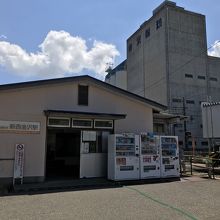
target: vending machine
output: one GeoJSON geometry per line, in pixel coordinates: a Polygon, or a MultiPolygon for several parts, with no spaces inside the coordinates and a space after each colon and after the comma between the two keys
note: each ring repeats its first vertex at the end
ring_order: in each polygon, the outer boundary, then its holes
{"type": "Polygon", "coordinates": [[[140,178],[143,179],[156,178],[160,178],[160,159],[159,140],[154,135],[150,134],[149,133],[145,134],[142,133],[140,136],[140,178]]]}
{"type": "Polygon", "coordinates": [[[109,135],[108,140],[108,179],[115,180],[126,180],[139,179],[139,137],[138,135],[130,134],[112,134],[114,135],[109,135]]]}
{"type": "Polygon", "coordinates": [[[161,164],[161,176],[162,178],[169,177],[179,177],[180,175],[179,157],[178,138],[177,136],[158,136],[157,138],[159,139],[160,143],[161,164]]]}

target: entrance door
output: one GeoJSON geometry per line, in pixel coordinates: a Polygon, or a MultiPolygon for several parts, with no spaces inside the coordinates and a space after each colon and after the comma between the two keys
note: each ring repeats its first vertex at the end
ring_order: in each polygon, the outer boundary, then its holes
{"type": "Polygon", "coordinates": [[[75,130],[63,129],[48,129],[47,148],[46,174],[47,178],[60,179],[68,179],[79,178],[80,158],[80,131],[75,130]]]}

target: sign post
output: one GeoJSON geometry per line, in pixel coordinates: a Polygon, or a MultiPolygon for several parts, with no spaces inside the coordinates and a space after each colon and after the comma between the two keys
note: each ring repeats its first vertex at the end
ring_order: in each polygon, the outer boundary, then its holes
{"type": "Polygon", "coordinates": [[[14,168],[14,172],[13,185],[15,185],[15,181],[16,179],[20,179],[20,183],[23,184],[23,176],[24,160],[24,144],[16,144],[15,149],[15,155],[14,168]]]}

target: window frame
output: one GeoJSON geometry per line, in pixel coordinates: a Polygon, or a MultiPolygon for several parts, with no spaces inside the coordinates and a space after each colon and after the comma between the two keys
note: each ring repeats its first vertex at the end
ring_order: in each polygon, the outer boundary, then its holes
{"type": "MultiPolygon", "coordinates": [[[[78,105],[83,106],[88,106],[89,104],[89,87],[88,85],[78,84],[78,105]],[[87,96],[85,100],[84,101],[84,96],[82,99],[82,93],[86,92],[81,90],[83,88],[87,88],[87,94],[86,94],[87,96]]],[[[83,95],[85,95],[84,93],[83,95]]]]}
{"type": "Polygon", "coordinates": [[[204,76],[198,75],[197,78],[201,80],[206,80],[206,77],[204,76]]]}
{"type": "Polygon", "coordinates": [[[151,33],[150,32],[150,28],[149,28],[145,30],[145,37],[146,39],[149,38],[151,33]]]}
{"type": "Polygon", "coordinates": [[[186,104],[195,104],[195,100],[186,100],[186,104]]]}
{"type": "Polygon", "coordinates": [[[94,128],[99,129],[111,129],[111,131],[114,127],[114,120],[110,120],[100,119],[95,119],[94,122],[94,128]],[[107,121],[112,123],[112,126],[110,127],[104,127],[96,126],[96,122],[98,121],[107,121]]]}
{"type": "Polygon", "coordinates": [[[47,126],[50,127],[55,127],[66,128],[70,128],[71,126],[71,119],[66,117],[55,117],[51,116],[53,117],[48,117],[47,122],[47,126]],[[69,120],[69,125],[68,126],[66,125],[50,125],[49,120],[51,119],[60,119],[64,120],[62,119],[66,120],[65,119],[69,120]]]}
{"type": "Polygon", "coordinates": [[[93,128],[93,120],[91,119],[83,119],[79,118],[81,119],[77,118],[72,118],[71,127],[74,128],[93,128]],[[74,120],[81,121],[90,121],[91,122],[91,126],[74,126],[73,123],[74,120]]]}
{"type": "Polygon", "coordinates": [[[158,18],[160,19],[156,20],[156,30],[158,30],[161,26],[162,28],[162,18],[158,18]]]}
{"type": "Polygon", "coordinates": [[[182,99],[180,98],[172,98],[172,102],[175,103],[182,103],[182,99]]]}
{"type": "Polygon", "coordinates": [[[219,80],[215,77],[211,77],[210,76],[209,81],[216,82],[219,80]]]}
{"type": "Polygon", "coordinates": [[[141,35],[138,35],[136,39],[136,42],[137,46],[141,44],[141,35]]]}
{"type": "Polygon", "coordinates": [[[189,78],[193,79],[193,75],[191,74],[187,74],[186,72],[185,77],[185,78],[189,78]]]}

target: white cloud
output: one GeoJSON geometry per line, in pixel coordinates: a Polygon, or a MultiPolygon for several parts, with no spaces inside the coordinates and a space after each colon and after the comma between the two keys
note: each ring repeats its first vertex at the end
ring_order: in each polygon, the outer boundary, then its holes
{"type": "Polygon", "coordinates": [[[214,41],[216,42],[212,45],[212,49],[207,53],[211,56],[220,57],[220,41],[218,40],[219,41],[214,41]]]}
{"type": "Polygon", "coordinates": [[[94,41],[92,48],[88,50],[85,40],[79,37],[75,37],[64,31],[50,31],[44,40],[39,46],[40,50],[35,53],[29,53],[19,46],[5,41],[0,41],[0,65],[4,67],[13,73],[21,76],[28,77],[38,76],[41,77],[60,77],[70,75],[76,75],[85,70],[95,72],[95,77],[101,78],[105,75],[106,63],[110,63],[114,62],[115,57],[119,56],[119,52],[114,45],[105,43],[98,41],[94,41]]]}
{"type": "Polygon", "coordinates": [[[7,39],[7,36],[5,35],[0,35],[0,39],[3,38],[3,39],[7,39]]]}

